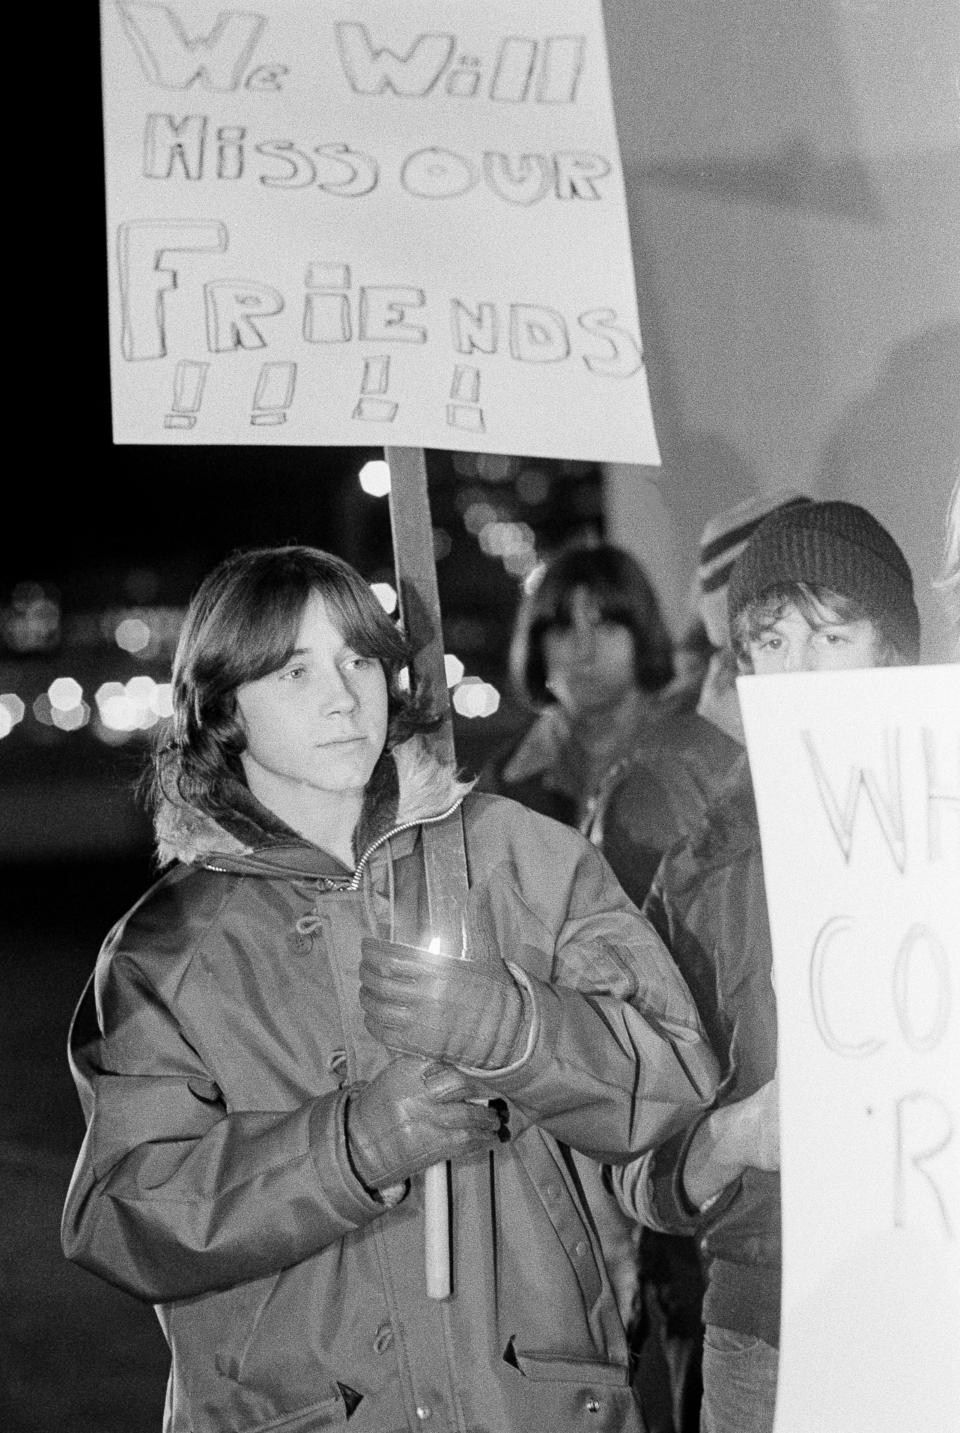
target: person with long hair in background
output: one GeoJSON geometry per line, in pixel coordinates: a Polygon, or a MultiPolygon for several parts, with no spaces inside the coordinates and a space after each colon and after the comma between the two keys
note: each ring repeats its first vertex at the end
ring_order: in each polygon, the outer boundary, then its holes
{"type": "Polygon", "coordinates": [[[504,794],[569,825],[579,826],[588,813],[589,803],[608,770],[642,743],[645,732],[664,715],[663,695],[674,675],[672,644],[656,592],[639,562],[628,551],[607,543],[566,547],[547,561],[533,589],[523,598],[515,620],[509,654],[509,668],[514,691],[534,717],[523,733],[490,758],[478,777],[480,788],[504,794]]]}

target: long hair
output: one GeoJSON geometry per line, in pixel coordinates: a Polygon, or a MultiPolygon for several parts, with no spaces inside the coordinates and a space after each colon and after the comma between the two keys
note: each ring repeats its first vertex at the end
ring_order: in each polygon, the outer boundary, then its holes
{"type": "Polygon", "coordinates": [[[215,816],[230,807],[229,789],[238,781],[246,782],[240,758],[246,744],[236,700],[238,688],[281,668],[294,649],[304,609],[313,594],[320,595],[332,621],[358,655],[379,659],[388,685],[387,750],[418,730],[429,730],[438,723],[415,696],[400,689],[400,674],[411,654],[404,635],[390,619],[362,576],[341,558],[313,547],[293,545],[237,551],[206,575],[190,602],[173,661],[172,716],[154,747],[145,797],[154,807],[167,798],[177,799],[215,816]]]}
{"type": "Polygon", "coordinates": [[[516,620],[510,654],[510,670],[515,690],[530,706],[542,708],[555,701],[546,686],[547,673],[542,640],[549,628],[571,626],[573,593],[585,588],[597,605],[603,620],[628,627],[633,640],[635,684],[648,693],[664,688],[672,678],[674,672],[671,640],[655,590],[638,562],[626,551],[611,544],[572,547],[558,553],[548,564],[539,583],[522,604],[516,620]]]}

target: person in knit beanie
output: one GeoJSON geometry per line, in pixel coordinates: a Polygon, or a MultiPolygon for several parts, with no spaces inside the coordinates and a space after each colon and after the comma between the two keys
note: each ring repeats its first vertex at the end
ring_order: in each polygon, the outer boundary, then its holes
{"type": "Polygon", "coordinates": [[[729,626],[727,594],[731,572],[758,527],[775,512],[811,502],[809,498],[794,488],[781,488],[769,493],[757,494],[713,515],[705,525],[699,539],[697,567],[698,608],[713,646],[719,649],[729,645],[729,626]]]}
{"type": "MultiPolygon", "coordinates": [[[[793,488],[754,494],[714,514],[704,526],[698,543],[695,585],[691,605],[709,641],[709,658],[697,678],[694,711],[689,700],[676,702],[631,754],[609,770],[595,793],[583,831],[602,852],[628,895],[641,907],[664,853],[702,818],[710,800],[742,752],[744,740],[736,689],[737,661],[731,649],[727,607],[727,586],[734,564],[763,520],[785,505],[810,502],[808,498],[793,488]]],[[[693,1433],[699,1426],[702,1276],[695,1240],[689,1236],[671,1236],[643,1228],[640,1241],[639,1280],[631,1323],[636,1354],[634,1385],[651,1427],[656,1427],[668,1385],[674,1433],[693,1433]]]]}
{"type": "Polygon", "coordinates": [[[703,528],[699,543],[697,571],[698,611],[714,650],[701,684],[696,710],[698,714],[742,745],[744,740],[735,685],[737,665],[731,646],[727,595],[731,571],[758,527],[774,512],[811,501],[808,497],[790,487],[750,497],[714,515],[703,528]]]}
{"type": "MultiPolygon", "coordinates": [[[[777,1019],[760,835],[748,761],[745,750],[695,830],[664,856],[642,910],[667,945],[696,1002],[721,1066],[720,1095],[713,1109],[642,1158],[611,1170],[611,1182],[622,1207],[646,1227],[671,1235],[695,1235],[704,1263],[701,1433],[772,1433],[778,1376],[782,1264],[777,1019]]],[[[807,501],[780,508],[757,525],[729,574],[727,597],[732,644],[742,673],[766,674],[840,670],[915,663],[921,634],[910,569],[896,541],[867,510],[845,501],[807,501]]]]}
{"type": "Polygon", "coordinates": [[[874,659],[867,663],[855,661],[850,665],[890,665],[916,663],[919,655],[920,627],[909,565],[894,538],[865,508],[843,500],[801,502],[778,510],[760,524],[733,566],[726,595],[733,646],[746,669],[751,669],[751,651],[761,634],[776,627],[791,608],[813,627],[824,630],[826,612],[846,626],[866,624],[874,629],[874,659]]]}

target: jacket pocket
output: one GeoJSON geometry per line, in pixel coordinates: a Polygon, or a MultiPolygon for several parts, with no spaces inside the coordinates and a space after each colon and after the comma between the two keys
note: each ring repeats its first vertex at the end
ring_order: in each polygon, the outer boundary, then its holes
{"type": "Polygon", "coordinates": [[[339,1387],[333,1395],[292,1414],[284,1414],[278,1418],[251,1426],[248,1433],[319,1433],[323,1430],[346,1427],[348,1417],[347,1406],[339,1387]]]}
{"type": "Polygon", "coordinates": [[[336,1358],[328,1357],[307,1310],[315,1310],[319,1324],[329,1312],[318,1305],[321,1282],[314,1259],[272,1276],[211,1295],[172,1311],[170,1326],[174,1363],[175,1397],[180,1407],[190,1412],[184,1426],[198,1433],[302,1433],[347,1427],[349,1417],[361,1401],[349,1373],[341,1383],[336,1358]]]}
{"type": "Polygon", "coordinates": [[[571,1383],[581,1383],[628,1386],[629,1382],[629,1370],[627,1366],[561,1356],[542,1352],[523,1352],[511,1346],[512,1359],[516,1367],[524,1376],[536,1381],[571,1383]]]}
{"type": "Polygon", "coordinates": [[[627,1366],[540,1352],[524,1352],[512,1347],[509,1363],[515,1375],[510,1388],[510,1404],[518,1427],[563,1429],[563,1433],[644,1433],[644,1426],[629,1380],[627,1366]]]}

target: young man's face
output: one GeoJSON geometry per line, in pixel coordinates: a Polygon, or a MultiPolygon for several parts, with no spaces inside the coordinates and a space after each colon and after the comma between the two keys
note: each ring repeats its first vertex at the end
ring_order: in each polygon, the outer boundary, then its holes
{"type": "Polygon", "coordinates": [[[310,787],[316,793],[343,795],[362,792],[385,745],[388,716],[387,682],[379,660],[354,653],[331,621],[322,598],[314,593],[303,611],[294,653],[281,669],[238,688],[237,703],[248,746],[240,758],[252,793],[283,820],[310,787]]]}
{"type": "Polygon", "coordinates": [[[845,670],[874,667],[880,664],[881,638],[876,628],[869,619],[845,620],[820,603],[809,618],[789,602],[774,622],[747,643],[754,673],[763,674],[809,671],[845,670]]]}

